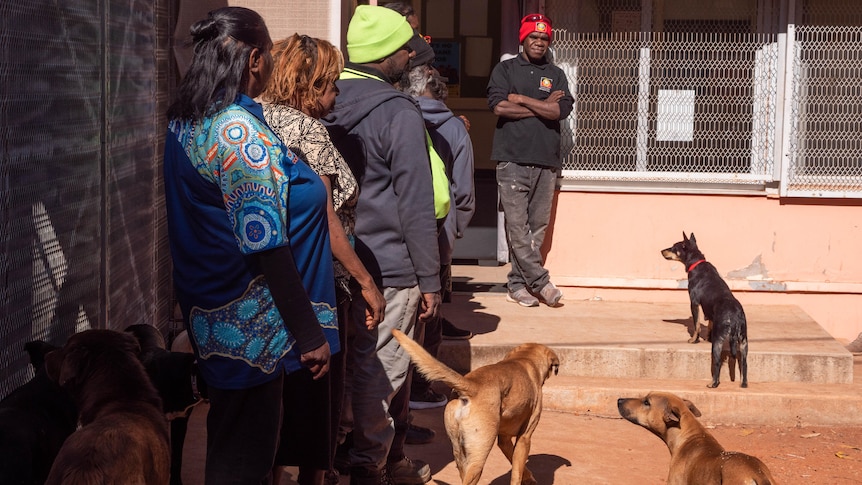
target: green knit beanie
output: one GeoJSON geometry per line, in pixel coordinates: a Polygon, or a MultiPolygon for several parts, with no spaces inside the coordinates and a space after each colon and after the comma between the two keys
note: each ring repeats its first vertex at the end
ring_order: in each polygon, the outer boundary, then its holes
{"type": "Polygon", "coordinates": [[[388,8],[377,6],[359,5],[350,21],[346,37],[347,43],[348,61],[359,64],[368,63],[382,59],[392,54],[407,43],[414,34],[412,29],[404,16],[388,8]]]}

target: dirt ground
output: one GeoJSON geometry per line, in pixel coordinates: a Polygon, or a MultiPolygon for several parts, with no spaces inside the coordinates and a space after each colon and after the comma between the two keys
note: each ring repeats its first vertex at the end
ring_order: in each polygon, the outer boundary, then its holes
{"type": "MultiPolygon", "coordinates": [[[[670,455],[663,442],[646,430],[622,419],[601,418],[546,411],[534,436],[528,465],[541,485],[620,484],[665,484],[670,455]]],[[[821,427],[719,426],[709,430],[726,449],[755,455],[764,461],[780,484],[822,484],[837,485],[862,483],[862,427],[821,427]]],[[[451,448],[442,425],[442,409],[414,411],[415,423],[433,428],[438,435],[432,444],[407,446],[407,456],[428,462],[432,470],[432,485],[459,485],[460,481],[452,457],[451,448]]],[[[186,485],[202,484],[203,455],[205,439],[205,406],[192,414],[192,424],[187,441],[183,478],[186,485]]],[[[496,447],[491,453],[480,481],[481,485],[508,485],[510,466],[496,447]]],[[[295,483],[295,469],[290,468],[282,485],[295,483]]],[[[342,476],[341,485],[348,485],[349,479],[342,476]]]]}
{"type": "MultiPolygon", "coordinates": [[[[540,484],[665,484],[669,462],[669,451],[662,441],[648,431],[625,420],[573,415],[546,411],[535,434],[528,464],[540,484]]],[[[862,427],[743,427],[719,426],[709,430],[726,449],[755,455],[765,462],[778,482],[784,484],[862,484],[862,427]]],[[[417,412],[416,422],[434,428],[439,435],[433,444],[409,447],[408,452],[412,457],[429,461],[434,473],[432,483],[454,485],[461,482],[451,461],[451,449],[431,453],[431,447],[449,446],[442,425],[442,410],[430,410],[417,412]]],[[[480,484],[508,485],[508,464],[500,451],[496,449],[491,453],[480,484]]]]}

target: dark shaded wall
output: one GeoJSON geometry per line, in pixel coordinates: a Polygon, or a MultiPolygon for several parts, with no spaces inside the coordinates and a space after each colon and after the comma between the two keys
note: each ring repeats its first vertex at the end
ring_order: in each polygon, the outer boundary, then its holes
{"type": "Polygon", "coordinates": [[[22,346],[29,340],[42,339],[60,346],[71,333],[84,328],[121,328],[138,322],[167,326],[173,301],[170,280],[170,257],[165,238],[162,193],[161,156],[165,123],[163,115],[176,73],[169,47],[175,8],[173,0],[140,1],[130,0],[31,0],[27,2],[0,0],[0,229],[0,398],[27,380],[32,373],[22,346]]]}

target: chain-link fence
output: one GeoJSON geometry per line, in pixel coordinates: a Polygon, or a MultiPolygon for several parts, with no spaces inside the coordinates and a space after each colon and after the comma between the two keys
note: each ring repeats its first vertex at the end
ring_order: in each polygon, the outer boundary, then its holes
{"type": "Polygon", "coordinates": [[[792,46],[792,59],[790,105],[791,128],[788,140],[788,161],[782,177],[781,194],[787,196],[862,197],[862,81],[862,27],[820,26],[802,26],[792,30],[795,40],[792,46]]]}
{"type": "Polygon", "coordinates": [[[569,119],[564,137],[570,144],[564,144],[564,175],[571,178],[589,180],[639,180],[762,183],[773,178],[775,118],[778,54],[774,35],[764,34],[664,32],[660,33],[570,34],[562,30],[555,41],[556,62],[567,70],[575,99],[575,112],[569,119]]]}
{"type": "Polygon", "coordinates": [[[692,4],[691,11],[672,19],[670,12],[641,10],[651,4],[657,9],[666,4],[636,0],[548,1],[549,14],[555,19],[554,61],[566,71],[575,99],[575,109],[563,128],[563,177],[568,180],[637,183],[749,185],[756,188],[779,183],[783,196],[834,197],[862,197],[862,140],[858,135],[862,116],[862,2],[847,0],[803,0],[789,16],[805,25],[779,23],[780,8],[768,2],[749,2],[747,11],[739,1],[725,11],[696,11],[704,7],[692,4]]]}

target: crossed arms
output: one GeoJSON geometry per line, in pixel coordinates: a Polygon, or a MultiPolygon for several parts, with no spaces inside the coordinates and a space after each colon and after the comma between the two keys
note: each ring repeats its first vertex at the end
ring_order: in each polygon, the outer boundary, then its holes
{"type": "Polygon", "coordinates": [[[520,94],[512,93],[508,94],[507,99],[501,101],[495,106],[493,111],[495,115],[502,117],[513,119],[521,119],[531,117],[537,117],[550,120],[558,120],[560,117],[560,109],[559,100],[563,98],[565,94],[562,90],[552,91],[546,100],[540,100],[520,94]]]}

